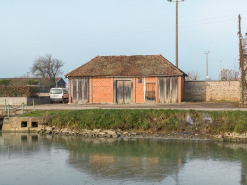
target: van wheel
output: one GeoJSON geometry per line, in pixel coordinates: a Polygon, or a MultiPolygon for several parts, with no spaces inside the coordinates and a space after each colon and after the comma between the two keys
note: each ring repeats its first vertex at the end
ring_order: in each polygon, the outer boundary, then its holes
{"type": "Polygon", "coordinates": [[[51,104],[53,104],[53,101],[50,101],[51,104]]]}

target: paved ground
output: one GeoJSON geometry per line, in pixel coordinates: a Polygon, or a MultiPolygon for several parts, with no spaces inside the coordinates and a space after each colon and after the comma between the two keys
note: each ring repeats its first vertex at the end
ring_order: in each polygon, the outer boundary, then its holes
{"type": "MultiPolygon", "coordinates": [[[[122,105],[116,104],[68,104],[64,104],[60,103],[52,104],[36,105],[36,110],[72,110],[91,109],[180,109],[187,110],[191,109],[200,110],[214,111],[221,110],[236,110],[247,111],[247,108],[242,108],[238,107],[238,103],[234,102],[184,102],[186,103],[172,104],[120,104],[122,105]]],[[[31,109],[34,107],[30,106],[25,106],[25,109],[31,109]]],[[[2,107],[1,105],[0,109],[4,109],[3,105],[2,107]]]]}

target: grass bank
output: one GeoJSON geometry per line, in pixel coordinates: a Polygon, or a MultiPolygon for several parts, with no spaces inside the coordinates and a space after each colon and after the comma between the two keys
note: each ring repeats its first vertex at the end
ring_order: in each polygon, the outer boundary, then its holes
{"type": "Polygon", "coordinates": [[[247,132],[247,113],[242,111],[206,111],[186,110],[142,109],[90,109],[88,110],[74,110],[52,111],[37,111],[23,115],[23,116],[40,117],[44,117],[44,122],[47,122],[50,126],[54,126],[62,128],[79,129],[94,129],[99,128],[106,129],[141,130],[145,131],[149,130],[154,132],[163,131],[171,131],[214,134],[224,132],[235,132],[240,133],[247,132]]]}

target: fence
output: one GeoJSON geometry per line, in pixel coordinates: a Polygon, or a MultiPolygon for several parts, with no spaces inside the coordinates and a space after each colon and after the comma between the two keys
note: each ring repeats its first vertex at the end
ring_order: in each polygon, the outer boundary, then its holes
{"type": "MultiPolygon", "coordinates": [[[[4,114],[2,111],[2,117],[8,116],[9,117],[10,117],[11,111],[12,109],[12,112],[16,115],[18,110],[21,110],[21,114],[24,114],[24,109],[25,105],[24,103],[20,103],[22,104],[17,106],[18,107],[14,107],[8,104],[7,106],[6,104],[6,100],[7,99],[3,100],[5,103],[5,109],[4,109],[6,113],[4,114]]],[[[33,111],[35,111],[35,100],[33,99],[32,103],[33,107],[33,111]]]]}

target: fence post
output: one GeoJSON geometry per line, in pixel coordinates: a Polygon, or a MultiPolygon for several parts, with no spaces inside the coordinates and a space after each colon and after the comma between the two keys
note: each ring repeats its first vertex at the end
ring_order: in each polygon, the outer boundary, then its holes
{"type": "Polygon", "coordinates": [[[10,115],[10,105],[8,103],[8,118],[10,115]]]}
{"type": "Polygon", "coordinates": [[[24,111],[24,103],[22,103],[22,115],[24,111]]]}
{"type": "Polygon", "coordinates": [[[6,102],[6,98],[5,101],[5,112],[7,109],[6,102]]]}
{"type": "Polygon", "coordinates": [[[35,111],[35,102],[33,98],[33,111],[35,111]]]}

